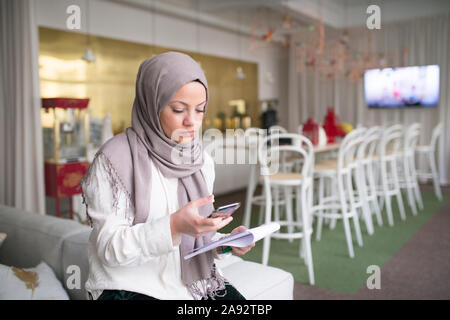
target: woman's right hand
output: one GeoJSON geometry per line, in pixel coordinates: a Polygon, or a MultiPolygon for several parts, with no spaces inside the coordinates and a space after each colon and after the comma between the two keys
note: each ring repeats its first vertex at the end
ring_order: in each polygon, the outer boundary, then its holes
{"type": "Polygon", "coordinates": [[[172,236],[174,237],[182,233],[195,237],[200,237],[212,231],[217,231],[225,226],[233,220],[231,216],[222,220],[222,217],[214,218],[206,218],[199,215],[198,208],[199,208],[213,201],[215,195],[210,195],[210,196],[191,201],[170,216],[170,224],[172,236]]]}

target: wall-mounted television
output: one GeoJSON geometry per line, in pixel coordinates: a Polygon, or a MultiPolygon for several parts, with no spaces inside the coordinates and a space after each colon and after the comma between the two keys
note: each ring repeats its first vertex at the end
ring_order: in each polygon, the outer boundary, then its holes
{"type": "Polygon", "coordinates": [[[434,107],[438,105],[439,97],[439,65],[428,65],[426,66],[416,66],[396,68],[372,69],[366,70],[364,76],[364,82],[365,100],[369,108],[399,108],[422,107],[434,107]]]}

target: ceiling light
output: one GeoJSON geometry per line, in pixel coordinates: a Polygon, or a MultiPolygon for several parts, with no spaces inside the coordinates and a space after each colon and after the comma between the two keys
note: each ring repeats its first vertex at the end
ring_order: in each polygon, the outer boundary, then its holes
{"type": "Polygon", "coordinates": [[[93,53],[92,49],[88,48],[87,48],[83,57],[81,58],[84,60],[88,62],[94,62],[96,59],[95,55],[93,53]]]}

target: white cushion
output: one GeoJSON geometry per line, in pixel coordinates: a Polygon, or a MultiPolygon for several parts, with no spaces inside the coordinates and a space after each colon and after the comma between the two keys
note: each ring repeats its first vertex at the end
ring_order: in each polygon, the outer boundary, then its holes
{"type": "Polygon", "coordinates": [[[292,300],[293,298],[294,280],[292,274],[283,270],[253,262],[241,260],[230,264],[229,264],[221,268],[226,279],[230,281],[243,296],[248,300],[292,300]]]}
{"type": "Polygon", "coordinates": [[[61,284],[50,267],[45,262],[41,262],[39,265],[33,268],[27,268],[23,269],[2,265],[0,265],[0,300],[69,300],[68,296],[61,284]]]}
{"type": "Polygon", "coordinates": [[[216,259],[215,262],[218,268],[223,269],[232,264],[238,262],[243,261],[243,259],[237,256],[231,254],[231,251],[230,254],[224,255],[222,256],[226,256],[221,259],[216,259]]]}

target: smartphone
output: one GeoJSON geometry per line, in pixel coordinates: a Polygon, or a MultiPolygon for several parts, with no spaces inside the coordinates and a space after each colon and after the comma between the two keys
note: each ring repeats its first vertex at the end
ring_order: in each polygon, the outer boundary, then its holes
{"type": "Polygon", "coordinates": [[[215,209],[209,217],[210,218],[214,218],[221,217],[224,219],[228,217],[232,214],[239,208],[241,204],[240,202],[235,202],[237,203],[233,203],[219,207],[220,208],[215,209]]]}

